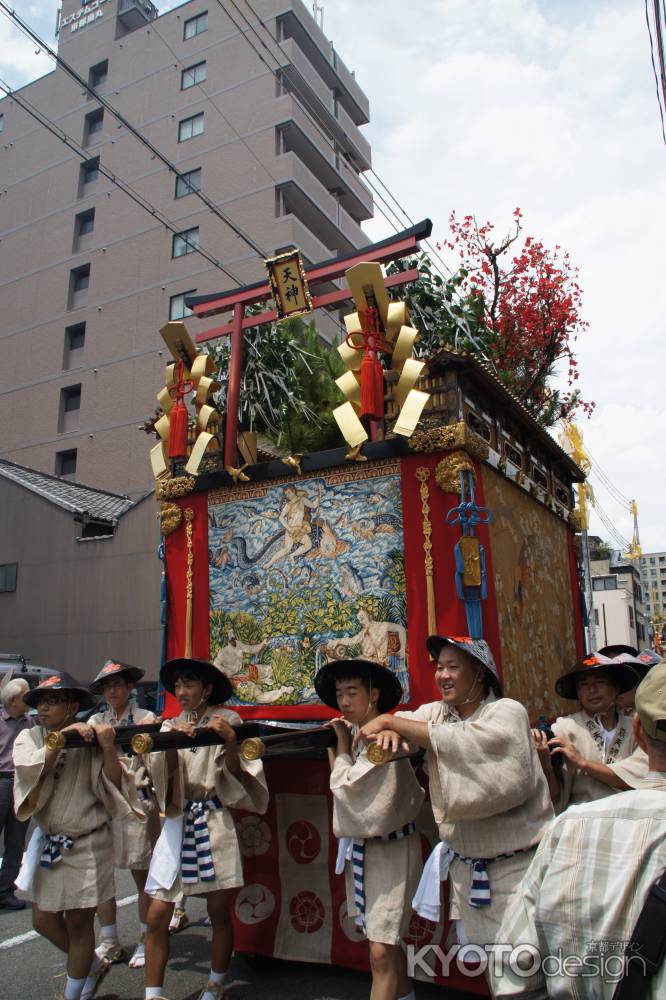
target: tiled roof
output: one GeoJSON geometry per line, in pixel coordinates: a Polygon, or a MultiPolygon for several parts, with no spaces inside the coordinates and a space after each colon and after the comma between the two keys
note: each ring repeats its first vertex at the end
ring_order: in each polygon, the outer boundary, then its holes
{"type": "Polygon", "coordinates": [[[0,460],[0,475],[52,503],[75,514],[87,515],[92,518],[110,522],[117,520],[134,506],[135,502],[126,496],[115,494],[31,469],[6,460],[0,460]]]}

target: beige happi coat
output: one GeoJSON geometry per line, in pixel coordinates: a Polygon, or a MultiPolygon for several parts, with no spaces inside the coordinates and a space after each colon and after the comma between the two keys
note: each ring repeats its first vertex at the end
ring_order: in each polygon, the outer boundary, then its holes
{"type": "MultiPolygon", "coordinates": [[[[119,869],[145,870],[149,868],[153,845],[160,833],[159,820],[159,812],[144,759],[140,755],[122,756],[122,762],[134,779],[138,792],[141,806],[147,821],[140,821],[131,813],[113,821],[112,826],[114,845],[115,867],[119,869]]],[[[108,708],[91,717],[88,722],[93,725],[108,724],[115,728],[128,725],[127,716],[118,717],[114,709],[108,708]]],[[[133,724],[137,725],[146,721],[157,721],[152,712],[133,706],[132,713],[133,724]]]]}
{"type": "MultiPolygon", "coordinates": [[[[348,754],[337,755],[331,774],[330,786],[333,797],[333,832],[338,836],[365,840],[364,884],[366,929],[369,940],[392,945],[397,945],[409,926],[412,910],[412,900],[418,884],[422,867],[420,837],[417,832],[403,838],[391,840],[376,839],[400,829],[417,818],[425,795],[408,760],[401,760],[391,764],[376,766],[369,762],[365,747],[355,760],[348,754]]],[[[354,883],[351,861],[346,861],[345,873],[348,914],[358,916],[354,898],[354,883]]]]}
{"type": "MultiPolygon", "coordinates": [[[[178,769],[169,777],[167,770],[167,755],[160,752],[147,755],[156,796],[160,807],[167,817],[182,815],[186,800],[207,800],[217,795],[223,805],[223,809],[211,810],[206,813],[215,873],[215,881],[183,883],[179,873],[170,890],[158,889],[151,895],[168,902],[175,902],[180,895],[202,895],[221,889],[235,888],[243,885],[242,863],[234,821],[228,807],[242,809],[263,814],[268,807],[268,791],[261,760],[247,762],[240,757],[241,774],[239,779],[231,774],[226,763],[224,745],[178,750],[178,769]]],[[[196,724],[197,729],[206,727],[213,716],[223,716],[230,725],[240,725],[242,720],[235,712],[222,708],[211,707],[196,724]]],[[[177,718],[163,721],[162,731],[170,731],[176,722],[192,722],[191,713],[183,712],[177,718]]]]}
{"type": "MultiPolygon", "coordinates": [[[[603,735],[603,728],[599,720],[585,711],[581,710],[568,716],[557,718],[552,727],[554,734],[568,736],[584,759],[608,765],[620,775],[627,784],[632,784],[616,765],[630,757],[637,747],[633,735],[631,718],[620,712],[614,736],[606,750],[603,735]]],[[[570,805],[593,801],[620,791],[583,773],[563,758],[561,776],[562,788],[556,804],[556,810],[559,814],[570,805]]]]}
{"type": "Polygon", "coordinates": [[[476,908],[469,904],[473,867],[458,859],[452,861],[449,872],[451,888],[451,918],[461,920],[467,940],[481,946],[494,942],[504,912],[532,858],[536,847],[553,816],[549,792],[536,751],[526,710],[516,701],[490,694],[468,719],[463,721],[441,701],[423,705],[414,712],[397,712],[399,716],[427,723],[429,744],[427,751],[431,803],[441,838],[453,851],[465,857],[490,859],[487,868],[492,896],[491,904],[476,908]],[[507,859],[492,861],[496,856],[514,851],[521,852],[507,859]]]}
{"type": "Polygon", "coordinates": [[[64,834],[75,840],[72,849],[62,851],[62,859],[50,868],[37,866],[32,885],[32,898],[40,909],[52,912],[96,906],[114,896],[114,864],[113,839],[110,820],[132,814],[142,823],[146,820],[138,799],[135,781],[121,762],[122,778],[121,790],[116,789],[103,773],[103,752],[95,747],[61,751],[55,765],[44,775],[46,729],[38,726],[20,733],[14,744],[15,779],[14,798],[16,816],[23,821],[31,817],[46,834],[64,834]]]}

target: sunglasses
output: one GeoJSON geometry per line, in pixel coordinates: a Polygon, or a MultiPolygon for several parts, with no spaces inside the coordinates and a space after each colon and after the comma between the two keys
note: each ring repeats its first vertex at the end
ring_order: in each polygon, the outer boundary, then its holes
{"type": "Polygon", "coordinates": [[[61,704],[67,704],[69,701],[69,699],[65,697],[54,695],[48,695],[40,698],[38,703],[38,707],[42,705],[51,706],[55,706],[61,704]]]}

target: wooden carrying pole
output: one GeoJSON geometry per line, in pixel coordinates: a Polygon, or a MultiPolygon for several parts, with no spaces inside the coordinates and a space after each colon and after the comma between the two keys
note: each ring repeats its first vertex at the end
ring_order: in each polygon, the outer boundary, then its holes
{"type": "MultiPolygon", "coordinates": [[[[65,731],[56,730],[49,733],[45,741],[48,750],[77,749],[97,747],[97,740],[94,734],[92,741],[85,740],[83,736],[77,731],[65,731]]],[[[161,723],[157,722],[127,726],[119,726],[116,730],[114,743],[128,750],[131,745],[132,738],[139,734],[158,733],[161,723]]]]}

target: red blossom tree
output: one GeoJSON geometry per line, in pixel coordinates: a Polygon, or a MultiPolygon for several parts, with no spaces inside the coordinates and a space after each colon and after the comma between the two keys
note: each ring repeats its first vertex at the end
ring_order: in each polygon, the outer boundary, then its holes
{"type": "Polygon", "coordinates": [[[473,337],[463,334],[463,346],[481,351],[506,386],[536,418],[547,426],[581,408],[589,416],[596,404],[584,401],[577,385],[579,374],[574,349],[577,336],[589,326],[581,317],[582,292],[578,280],[578,269],[573,266],[569,255],[558,246],[549,251],[540,240],[522,234],[522,210],[516,208],[512,231],[497,243],[493,238],[494,227],[489,221],[480,226],[471,214],[459,221],[453,212],[449,221],[451,237],[437,249],[445,247],[460,256],[461,264],[457,284],[458,291],[467,302],[466,314],[475,318],[473,337]],[[551,382],[561,363],[565,365],[569,389],[563,392],[554,388],[551,382]]]}

